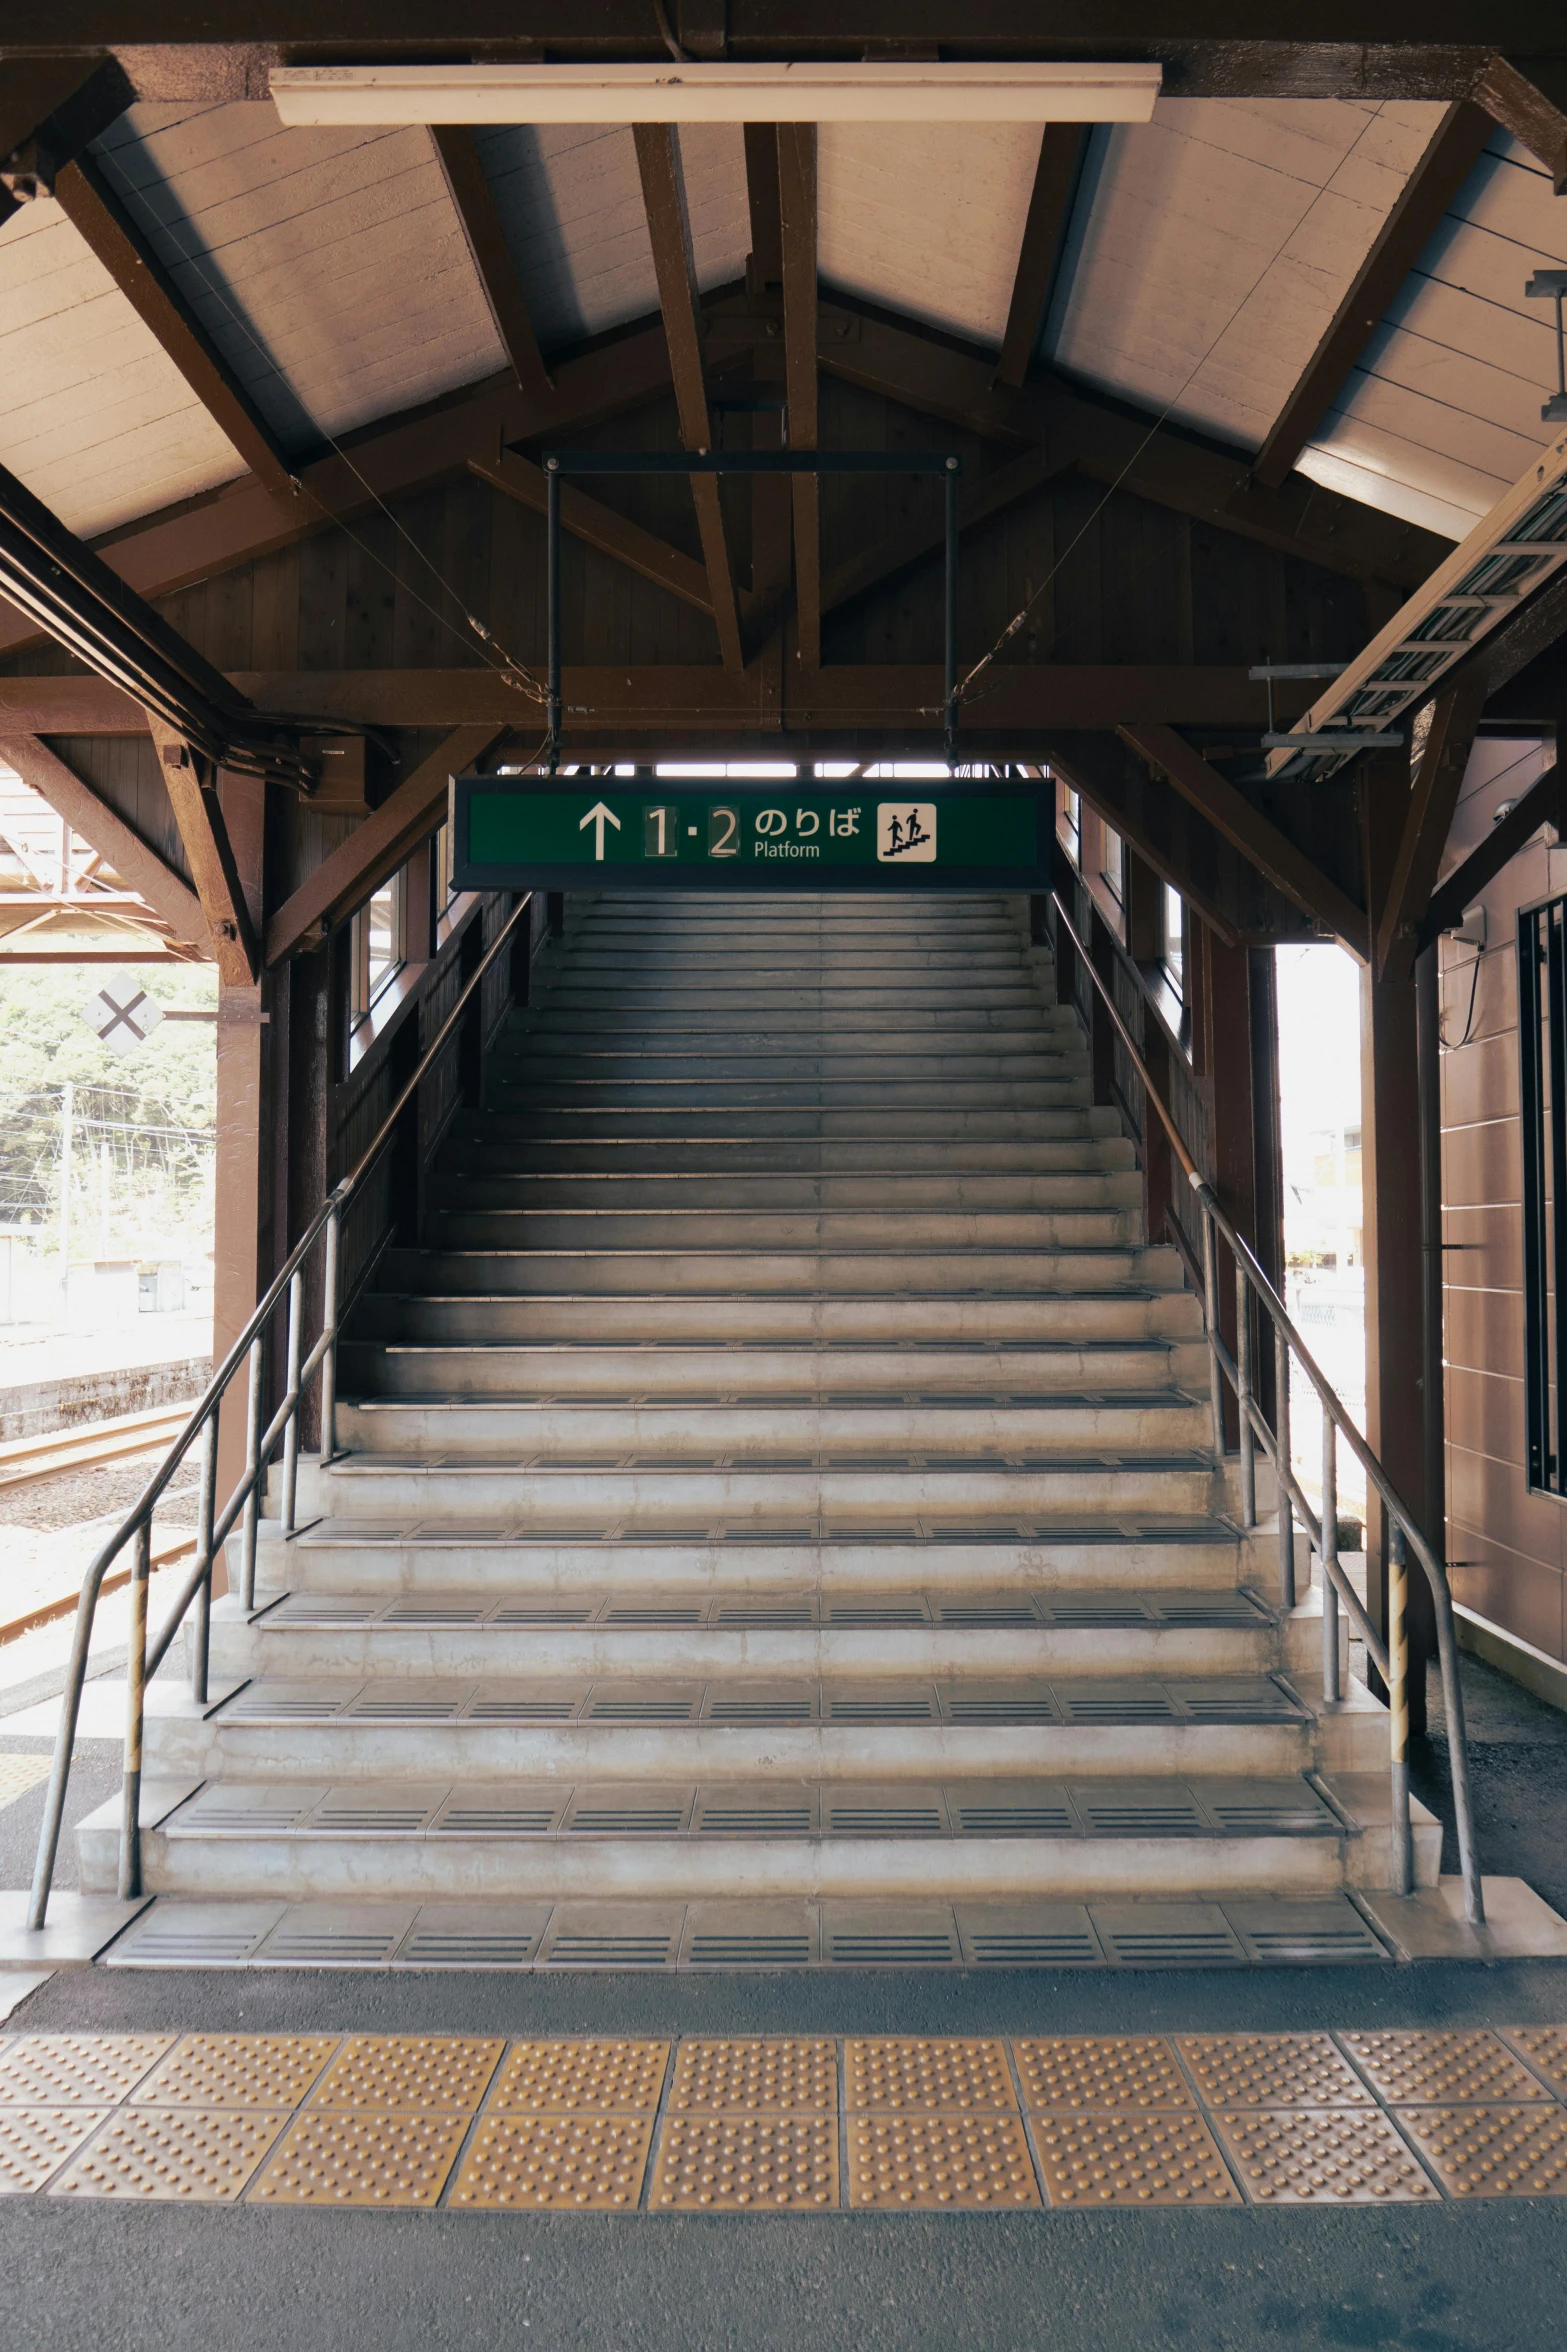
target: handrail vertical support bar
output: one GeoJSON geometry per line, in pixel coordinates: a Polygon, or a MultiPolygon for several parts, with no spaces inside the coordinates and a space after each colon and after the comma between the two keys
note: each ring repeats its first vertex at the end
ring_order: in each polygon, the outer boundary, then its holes
{"type": "Polygon", "coordinates": [[[1219,1350],[1218,1290],[1215,1233],[1204,1186],[1198,1195],[1202,1224],[1205,1313],[1209,1359],[1210,1408],[1215,1469],[1222,1472],[1225,1461],[1222,1378],[1219,1350]]]}
{"type": "Polygon", "coordinates": [[[241,1604],[247,1614],[254,1609],[260,1491],[260,1444],[264,1398],[264,1339],[259,1331],[250,1347],[247,1410],[246,1474],[249,1484],[242,1523],[241,1604]]]}
{"type": "Polygon", "coordinates": [[[291,1278],[288,1293],[286,1396],[294,1401],[284,1433],[284,1448],[281,1515],[283,1533],[290,1537],[295,1530],[299,1432],[297,1400],[302,1352],[303,1300],[303,1271],[298,1268],[291,1278]]]}
{"type": "Polygon", "coordinates": [[[191,1647],[191,1685],[193,1701],[205,1705],[208,1693],[211,1603],[213,1572],[213,1532],[215,1523],[219,1408],[215,1407],[204,1424],[199,1491],[197,1561],[204,1571],[197,1589],[191,1647]]]}
{"type": "Polygon", "coordinates": [[[1395,1523],[1389,1530],[1388,1577],[1388,1631],[1391,1752],[1391,1830],[1394,1892],[1405,1896],[1413,1891],[1412,1842],[1410,1804],[1407,1603],[1407,1554],[1403,1531],[1395,1523]]]}
{"type": "Polygon", "coordinates": [[[1239,1430],[1242,1525],[1249,1530],[1256,1526],[1255,1477],[1255,1434],[1252,1422],[1252,1381],[1250,1300],[1244,1268],[1237,1262],[1235,1276],[1236,1296],[1236,1388],[1239,1430]]]}
{"type": "Polygon", "coordinates": [[[1277,1474],[1277,1513],[1281,1606],[1291,1612],[1297,1605],[1293,1508],[1284,1478],[1292,1459],[1289,1346],[1284,1332],[1275,1324],[1275,1463],[1277,1474]]]}
{"type": "Polygon", "coordinates": [[[148,1599],[151,1565],[151,1514],[146,1515],[137,1529],[130,1589],[130,1619],[127,1654],[127,1699],[118,1890],[121,1900],[138,1899],[142,1894],[140,1823],[145,1666],[147,1646],[148,1599]]]}
{"type": "Polygon", "coordinates": [[[1339,1652],[1339,1601],[1333,1574],[1338,1558],[1338,1518],[1336,1484],[1336,1426],[1330,1413],[1323,1411],[1321,1537],[1323,1677],[1323,1700],[1336,1703],[1342,1697],[1339,1652]]]}
{"type": "Polygon", "coordinates": [[[338,1318],[340,1210],[335,1205],[327,1221],[324,1242],[323,1329],[324,1350],[320,1370],[320,1458],[324,1465],[336,1456],[336,1354],[338,1318]]]}
{"type": "Polygon", "coordinates": [[[1483,1884],[1473,1837],[1473,1825],[1468,1777],[1467,1744],[1462,1691],[1458,1673],[1456,1640],[1450,1592],[1445,1583],[1439,1586],[1428,1577],[1433,1593],[1445,1716],[1447,1725],[1451,1781],[1467,1920],[1476,1927],[1485,1923],[1483,1884]]]}

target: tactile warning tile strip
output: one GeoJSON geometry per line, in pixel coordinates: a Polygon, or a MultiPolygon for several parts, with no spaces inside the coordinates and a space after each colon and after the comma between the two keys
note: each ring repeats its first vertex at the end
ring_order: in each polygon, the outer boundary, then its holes
{"type": "Polygon", "coordinates": [[[0,2105],[52,2106],[82,2103],[112,2106],[122,2100],[173,2045],[177,2037],[170,2033],[154,2035],[35,2034],[0,2043],[0,2105]]]}
{"type": "Polygon", "coordinates": [[[1494,2033],[1484,2028],[1459,2031],[1409,2030],[1341,2033],[1337,2039],[1389,2105],[1540,2101],[1551,2096],[1494,2033]]]}
{"type": "Polygon", "coordinates": [[[1325,2033],[1239,2035],[1183,2035],[1176,2037],[1178,2048],[1203,2100],[1215,2108],[1320,2108],[1370,2105],[1370,2093],[1325,2033]]]}
{"type": "Polygon", "coordinates": [[[468,2113],[311,2109],[296,2119],[250,2189],[250,2201],[341,2206],[430,2207],[436,2205],[470,2124],[468,2113]]]}
{"type": "Polygon", "coordinates": [[[1213,2118],[1218,2134],[1252,2198],[1259,2203],[1284,2204],[1381,2203],[1437,2199],[1433,2185],[1384,2115],[1368,2104],[1365,2108],[1247,2110],[1216,2113],[1213,2118]]]}
{"type": "Polygon", "coordinates": [[[501,2114],[490,2110],[480,2122],[458,2172],[448,2203],[478,2209],[633,2210],[639,2202],[653,2125],[653,2114],[501,2114]]]}
{"type": "Polygon", "coordinates": [[[1567,2027],[1547,2026],[1507,2029],[1506,2038],[1559,2097],[1567,2099],[1567,2027]]]}
{"type": "Polygon", "coordinates": [[[21,2108],[0,2110],[0,2196],[31,2193],[40,2188],[107,2118],[111,2110],[79,2107],[58,2109],[21,2108]]]}
{"type": "Polygon", "coordinates": [[[669,2113],[664,2123],[650,2197],[653,2210],[815,2211],[836,2208],[839,2198],[837,2115],[796,2113],[750,2114],[669,2113]]]}
{"type": "Polygon", "coordinates": [[[1241,2201],[1217,2144],[1201,2116],[1174,2112],[1125,2114],[1069,2112],[1032,2115],[1032,2129],[1046,2188],[1053,2205],[1238,2205],[1241,2201]]]}
{"type": "Polygon", "coordinates": [[[206,2113],[129,2106],[114,2114],[51,2188],[50,2194],[228,2203],[237,2199],[290,2118],[286,2109],[271,2112],[226,2108],[206,2113]]]}
{"type": "Polygon", "coordinates": [[[837,2053],[833,2041],[752,2038],[731,2040],[688,2040],[680,2042],[669,2104],[671,2111],[739,2116],[753,2113],[812,2112],[837,2114],[837,2053]]]}
{"type": "Polygon", "coordinates": [[[1015,2040],[1013,2045],[1025,2103],[1029,2109],[1100,2109],[1116,2111],[1195,2108],[1195,2101],[1167,2041],[1156,2037],[1054,2037],[1015,2040]]]}
{"type": "Polygon", "coordinates": [[[851,2113],[928,2111],[933,2113],[1018,2112],[1004,2045],[1000,2039],[925,2039],[881,2037],[873,2039],[850,2039],[846,2044],[846,2104],[851,2113]]]}
{"type": "Polygon", "coordinates": [[[25,1794],[48,1775],[52,1759],[46,1754],[0,1754],[0,1808],[7,1806],[25,1794]]]}
{"type": "Polygon", "coordinates": [[[670,2047],[669,2041],[576,2040],[514,2043],[494,2086],[487,2111],[553,2114],[576,2112],[629,2113],[656,2110],[662,2089],[670,2047]]]}
{"type": "Polygon", "coordinates": [[[131,2093],[131,2104],[165,2107],[292,2109],[308,2095],[337,2046],[338,2036],[187,2034],[131,2093]]]}
{"type": "Polygon", "coordinates": [[[848,2126],[849,2203],[852,2209],[1013,2209],[1042,2204],[1021,2121],[1017,2115],[924,2113],[850,2115],[848,2126]]]}
{"type": "Polygon", "coordinates": [[[1397,2120],[1435,2170],[1444,2189],[1454,2197],[1567,2195],[1567,2113],[1555,2105],[1484,2105],[1398,2109],[1397,2120]]]}
{"type": "Polygon", "coordinates": [[[428,2111],[477,2109],[501,2057],[505,2042],[487,2038],[372,2036],[349,2036],[319,2082],[311,2100],[312,2107],[339,2110],[380,2109],[428,2111]]]}

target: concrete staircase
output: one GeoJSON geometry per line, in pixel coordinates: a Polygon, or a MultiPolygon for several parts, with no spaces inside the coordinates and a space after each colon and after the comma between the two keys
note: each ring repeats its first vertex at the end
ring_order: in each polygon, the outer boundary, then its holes
{"type": "MultiPolygon", "coordinates": [[[[304,1467],[297,1539],[267,1523],[256,1614],[217,1604],[208,1705],[154,1685],[144,1804],[147,1885],[198,1901],[142,1935],[149,1955],[586,1965],[1245,1960],[1382,1956],[1348,1890],[1389,1883],[1385,1715],[1363,1690],[1323,1706],[1319,1614],[1277,1611],[1275,1535],[1241,1531],[1235,1471],[1212,1466],[1200,1317],[1174,1250],[1146,1244],[1133,1151],[1115,1112],[1091,1105],[1083,1037],[1015,900],[603,898],[589,902],[491,1061],[484,1108],[453,1129],[433,1178],[421,1247],[388,1255],[343,1344],[338,1458],[304,1467]]],[[[113,1807],[80,1832],[85,1885],[113,1884],[113,1807]]],[[[1420,1881],[1436,1882],[1438,1829],[1419,1817],[1420,1881]]]]}

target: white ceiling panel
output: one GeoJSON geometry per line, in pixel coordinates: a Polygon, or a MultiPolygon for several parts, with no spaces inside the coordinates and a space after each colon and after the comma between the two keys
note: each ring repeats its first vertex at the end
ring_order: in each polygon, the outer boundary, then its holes
{"type": "MultiPolygon", "coordinates": [[[[627,126],[539,126],[479,132],[480,149],[539,340],[548,350],[656,311],[658,295],[632,131],[627,126]]],[[[741,278],[750,241],[742,132],[738,124],[684,127],[679,138],[696,272],[703,290],[741,278]]]]}
{"type": "Polygon", "coordinates": [[[1142,405],[1252,449],[1261,445],[1442,115],[1436,104],[1161,99],[1150,124],[1098,131],[1069,239],[1063,297],[1046,330],[1046,347],[1059,366],[1142,405]]]}
{"type": "Polygon", "coordinates": [[[0,459],[72,529],[91,536],[153,509],[216,487],[244,470],[240,459],[78,234],[53,203],[41,199],[16,211],[0,229],[0,459]]]}
{"type": "Polygon", "coordinates": [[[818,143],[820,273],[830,284],[945,329],[1000,347],[1041,143],[1038,125],[915,125],[823,124],[818,143]]]}
{"type": "Polygon", "coordinates": [[[99,146],[106,174],[214,342],[285,441],[301,447],[323,432],[333,435],[479,379],[505,363],[429,134],[421,127],[374,133],[283,130],[270,103],[196,109],[147,104],[133,109],[99,146]]]}

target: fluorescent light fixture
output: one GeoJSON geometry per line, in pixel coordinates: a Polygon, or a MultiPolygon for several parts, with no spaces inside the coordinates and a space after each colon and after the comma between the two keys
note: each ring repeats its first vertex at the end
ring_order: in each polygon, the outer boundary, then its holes
{"type": "Polygon", "coordinates": [[[987,63],[711,63],[688,64],[524,65],[273,68],[269,90],[283,124],[292,127],[449,123],[489,124],[670,122],[1146,122],[1160,90],[1159,65],[987,63]]]}

